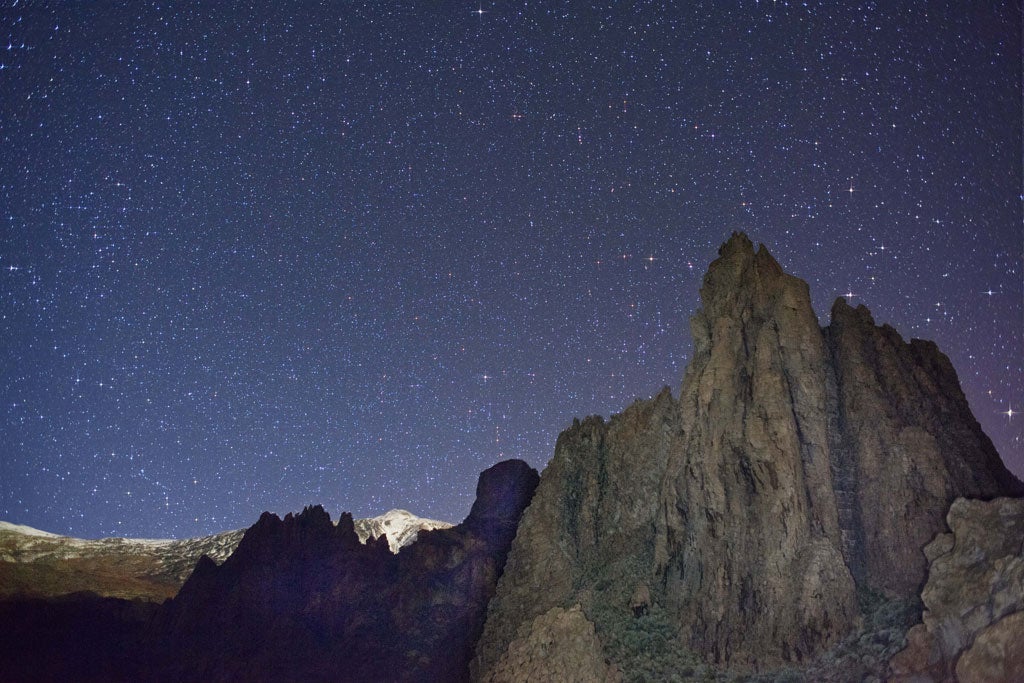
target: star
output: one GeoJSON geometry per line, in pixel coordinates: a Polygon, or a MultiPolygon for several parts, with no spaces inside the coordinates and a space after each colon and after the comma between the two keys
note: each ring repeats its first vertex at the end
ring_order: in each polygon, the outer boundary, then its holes
{"type": "MultiPolygon", "coordinates": [[[[458,523],[469,510],[477,475],[499,456],[492,437],[500,413],[502,448],[541,468],[550,458],[549,446],[574,413],[622,411],[621,398],[679,382],[689,361],[688,314],[700,305],[701,277],[733,227],[768,245],[785,272],[811,281],[811,296],[863,299],[879,323],[914,334],[945,324],[938,343],[955,367],[982,426],[1014,473],[1024,473],[1024,454],[1004,396],[1024,370],[1019,291],[1024,262],[1019,239],[1019,163],[990,149],[1012,149],[1019,134],[1019,85],[998,77],[1020,67],[1014,50],[980,50],[948,14],[876,2],[868,23],[850,3],[816,3],[773,16],[770,32],[756,6],[711,4],[704,26],[680,3],[667,3],[646,25],[625,5],[520,3],[512,14],[466,2],[447,15],[426,3],[409,3],[383,21],[380,11],[302,12],[297,4],[254,0],[236,17],[212,13],[196,46],[191,12],[165,12],[160,3],[137,3],[117,22],[75,11],[75,3],[48,3],[3,34],[1,72],[22,107],[4,123],[5,157],[15,160],[0,185],[3,224],[0,392],[19,414],[0,425],[10,477],[0,478],[0,518],[59,532],[191,536],[247,526],[254,505],[279,512],[311,491],[331,491],[325,504],[371,516],[395,506],[458,523]],[[934,135],[926,88],[895,88],[913,63],[916,84],[941,83],[953,62],[975,77],[958,84],[971,108],[949,108],[943,124],[957,131],[954,165],[947,137],[934,135]],[[842,41],[804,41],[807,22],[843,27],[842,41]],[[98,34],[114,59],[82,61],[98,34]],[[138,62],[139,37],[170,59],[138,62]],[[142,124],[156,126],[150,145],[127,145],[142,124]],[[245,478],[279,459],[284,477],[245,478]],[[404,473],[446,470],[428,486],[404,473]],[[934,44],[943,44],[943,60],[920,60],[934,44]],[[314,453],[342,454],[325,471],[314,453]],[[716,29],[739,24],[756,27],[750,34],[716,29]],[[235,20],[260,28],[239,38],[235,20]],[[738,69],[736,54],[762,56],[738,69]],[[801,78],[778,82],[797,63],[801,78]],[[650,325],[637,311],[662,312],[650,325]],[[345,49],[324,49],[327,35],[345,49]]],[[[978,4],[993,45],[1016,45],[1019,27],[1007,3],[978,4]]]]}

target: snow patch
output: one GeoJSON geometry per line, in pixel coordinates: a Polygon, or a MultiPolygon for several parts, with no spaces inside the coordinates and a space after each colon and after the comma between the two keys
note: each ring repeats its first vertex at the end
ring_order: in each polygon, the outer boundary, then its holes
{"type": "Polygon", "coordinates": [[[44,531],[27,526],[0,521],[0,532],[11,532],[31,536],[51,538],[63,538],[60,535],[44,531]]]}

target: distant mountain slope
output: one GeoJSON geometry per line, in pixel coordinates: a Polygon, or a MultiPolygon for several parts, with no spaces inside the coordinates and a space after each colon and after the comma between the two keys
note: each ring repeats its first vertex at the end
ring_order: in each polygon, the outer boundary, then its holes
{"type": "MultiPolygon", "coordinates": [[[[207,555],[219,565],[232,553],[245,533],[245,529],[228,531],[208,536],[182,540],[109,538],[90,540],[62,536],[30,527],[0,521],[0,597],[49,597],[87,591],[106,597],[160,601],[175,595],[202,555],[207,555]]],[[[420,530],[449,528],[453,525],[445,522],[420,518],[404,510],[392,510],[378,517],[356,520],[355,529],[361,541],[386,535],[392,553],[414,542],[420,530]]]]}

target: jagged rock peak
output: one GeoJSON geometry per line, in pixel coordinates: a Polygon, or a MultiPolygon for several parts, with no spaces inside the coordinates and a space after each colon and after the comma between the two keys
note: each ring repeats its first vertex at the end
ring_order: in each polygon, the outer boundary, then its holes
{"type": "Polygon", "coordinates": [[[786,274],[763,246],[756,252],[747,236],[737,232],[723,247],[707,271],[701,291],[702,308],[690,319],[695,350],[683,381],[679,401],[684,435],[667,462],[660,494],[661,510],[655,525],[655,575],[690,647],[712,662],[756,669],[805,660],[838,640],[856,621],[855,586],[841,556],[839,517],[829,458],[828,417],[829,378],[824,340],[804,281],[786,274]]]}
{"type": "MultiPolygon", "coordinates": [[[[1016,495],[1021,484],[1008,473],[970,412],[950,361],[929,341],[904,342],[891,326],[876,326],[868,308],[836,301],[831,324],[823,330],[812,308],[808,283],[785,272],[762,244],[757,250],[746,234],[733,233],[707,271],[701,290],[701,307],[691,319],[693,350],[677,401],[666,391],[606,421],[596,416],[576,421],[558,437],[555,453],[522,520],[488,616],[472,671],[484,681],[526,625],[555,608],[579,603],[625,672],[647,656],[628,647],[635,606],[630,593],[641,583],[649,588],[649,610],[678,643],[711,665],[760,672],[783,666],[802,666],[857,631],[862,620],[858,595],[879,593],[896,600],[911,600],[926,575],[922,547],[943,525],[943,515],[954,497],[1016,495]]],[[[666,678],[675,667],[667,658],[655,669],[666,678]]]]}
{"type": "Polygon", "coordinates": [[[750,239],[743,232],[734,232],[732,236],[719,250],[719,258],[713,261],[706,272],[701,290],[701,298],[705,309],[716,311],[722,305],[744,302],[746,298],[737,298],[738,290],[755,290],[769,288],[773,282],[785,274],[781,267],[763,244],[759,245],[756,252],[750,239]]]}
{"type": "Polygon", "coordinates": [[[267,512],[246,534],[235,553],[219,566],[204,559],[176,597],[163,607],[151,627],[152,654],[145,657],[151,680],[339,681],[466,681],[468,664],[483,625],[486,607],[502,569],[522,511],[528,504],[540,475],[522,460],[500,462],[480,475],[477,500],[465,522],[454,527],[423,531],[416,543],[393,555],[384,536],[360,544],[351,514],[343,514],[335,527],[319,505],[281,519],[267,512]]]}

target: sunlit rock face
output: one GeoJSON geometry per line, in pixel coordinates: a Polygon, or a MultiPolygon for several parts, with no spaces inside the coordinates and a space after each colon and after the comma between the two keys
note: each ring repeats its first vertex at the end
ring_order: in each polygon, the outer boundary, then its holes
{"type": "Polygon", "coordinates": [[[875,326],[867,310],[836,301],[830,326],[820,329],[805,282],[785,273],[763,246],[757,250],[745,235],[734,233],[710,267],[701,290],[702,307],[691,320],[694,350],[677,400],[666,390],[606,421],[595,417],[576,422],[561,435],[534,499],[524,515],[474,659],[473,674],[485,679],[523,626],[552,609],[580,603],[614,664],[628,677],[631,666],[649,666],[651,657],[630,648],[639,623],[631,599],[637,585],[649,586],[651,607],[642,626],[664,636],[701,664],[753,672],[805,665],[861,628],[864,596],[881,595],[890,600],[914,599],[925,577],[924,545],[942,528],[945,511],[956,496],[990,497],[1020,494],[1021,484],[1009,474],[971,414],[948,359],[929,342],[904,342],[891,328],[875,326]]]}

